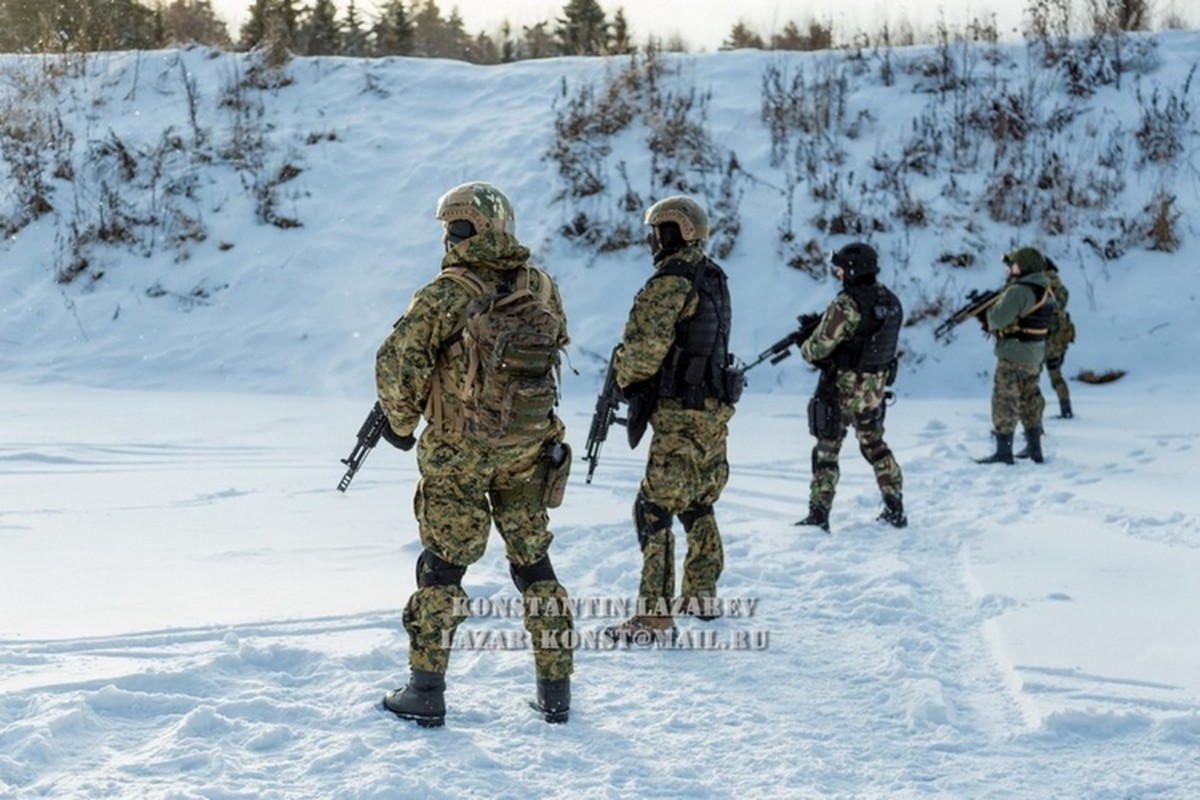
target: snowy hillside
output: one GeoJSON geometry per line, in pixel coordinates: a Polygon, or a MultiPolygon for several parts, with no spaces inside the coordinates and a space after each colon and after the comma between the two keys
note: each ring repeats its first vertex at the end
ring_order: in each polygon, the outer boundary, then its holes
{"type": "MultiPolygon", "coordinates": [[[[446,61],[299,59],[273,69],[250,55],[194,50],[96,55],[78,60],[0,56],[0,376],[0,798],[521,798],[1191,798],[1200,782],[1200,648],[1192,628],[1200,607],[1195,395],[1200,243],[1195,72],[1200,32],[1172,32],[1122,42],[1119,81],[1109,51],[1080,62],[1103,79],[1085,87],[1023,45],[963,45],[854,53],[723,53],[638,60],[558,59],[487,68],[446,61]],[[717,509],[728,560],[720,591],[752,614],[681,623],[686,646],[671,651],[579,650],[570,724],[547,727],[524,706],[534,687],[530,652],[479,645],[452,654],[446,729],[423,732],[379,711],[378,698],[406,678],[406,637],[399,621],[420,547],[412,518],[413,456],[380,447],[344,496],[333,489],[373,391],[373,353],[413,291],[438,268],[440,231],[431,214],[441,191],[470,178],[494,181],[514,199],[520,236],[560,281],[573,336],[562,414],[580,453],[603,363],[649,264],[639,245],[600,254],[580,243],[640,239],[639,209],[681,184],[710,203],[735,301],[734,348],[749,360],[835,294],[820,255],[861,235],[876,245],[909,315],[897,404],[887,411],[888,440],[904,469],[910,526],[899,532],[874,522],[880,502],[866,463],[846,445],[830,537],[791,526],[805,511],[811,447],[803,412],[815,377],[797,358],[757,368],[731,427],[731,482],[717,509]],[[1000,254],[1018,243],[1043,247],[1061,267],[1079,332],[1064,371],[1126,369],[1125,378],[1100,387],[1072,381],[1076,419],[1047,419],[1047,464],[986,468],[971,461],[988,450],[991,347],[971,325],[938,342],[931,331],[970,290],[1001,283],[1000,254]]],[[[639,556],[628,514],[646,456],[612,437],[590,486],[577,466],[564,506],[552,514],[555,568],[580,607],[580,632],[599,630],[636,591],[639,556]]],[[[498,610],[515,595],[496,541],[464,585],[498,610]]],[[[521,629],[520,619],[480,612],[463,626],[473,641],[521,629]]]]}

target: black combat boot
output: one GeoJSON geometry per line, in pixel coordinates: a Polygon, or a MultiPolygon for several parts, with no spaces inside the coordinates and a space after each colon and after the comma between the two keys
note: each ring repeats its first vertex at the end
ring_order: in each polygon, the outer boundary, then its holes
{"type": "Polygon", "coordinates": [[[1016,453],[1016,458],[1030,458],[1036,463],[1043,463],[1044,459],[1041,444],[1042,429],[1039,427],[1034,428],[1026,428],[1024,431],[1025,447],[1016,453]]]}
{"type": "Polygon", "coordinates": [[[878,520],[887,522],[896,528],[904,528],[907,524],[907,520],[903,509],[902,494],[897,494],[893,495],[885,494],[883,497],[885,508],[878,518],[878,520]]]}
{"type": "Polygon", "coordinates": [[[556,724],[568,722],[570,701],[570,678],[560,679],[537,679],[537,698],[533,707],[542,714],[546,722],[556,724]]]}
{"type": "Polygon", "coordinates": [[[993,432],[996,442],[996,452],[988,457],[976,460],[976,463],[985,464],[995,463],[1014,464],[1014,458],[1012,449],[1013,441],[1013,433],[1004,434],[993,432]]]}
{"type": "Polygon", "coordinates": [[[828,509],[826,509],[814,504],[810,504],[809,509],[809,513],[807,517],[795,523],[798,526],[816,526],[829,533],[828,509]]]}
{"type": "Polygon", "coordinates": [[[401,718],[415,721],[422,727],[439,727],[444,725],[445,713],[444,691],[445,687],[444,674],[413,668],[409,682],[405,688],[388,692],[383,699],[383,707],[401,718]]]}
{"type": "Polygon", "coordinates": [[[1066,419],[1074,418],[1070,399],[1060,400],[1060,413],[1059,418],[1066,419]]]}

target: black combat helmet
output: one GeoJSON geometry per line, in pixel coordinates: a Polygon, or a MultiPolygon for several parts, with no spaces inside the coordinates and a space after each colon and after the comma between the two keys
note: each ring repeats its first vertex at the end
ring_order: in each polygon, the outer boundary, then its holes
{"type": "Polygon", "coordinates": [[[843,270],[843,282],[848,285],[863,282],[869,282],[879,272],[878,257],[877,252],[870,246],[864,243],[858,242],[847,245],[832,254],[832,265],[843,270]]]}

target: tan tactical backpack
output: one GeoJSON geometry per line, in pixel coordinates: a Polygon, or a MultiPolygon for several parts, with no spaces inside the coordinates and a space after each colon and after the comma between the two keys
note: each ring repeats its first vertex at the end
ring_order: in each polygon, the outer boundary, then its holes
{"type": "Polygon", "coordinates": [[[477,441],[496,446],[543,440],[550,434],[552,411],[557,402],[560,373],[560,342],[563,324],[552,305],[552,284],[546,273],[526,265],[506,275],[498,291],[493,291],[469,270],[457,266],[443,270],[442,275],[459,283],[476,295],[467,308],[461,343],[467,360],[465,378],[461,388],[462,430],[477,441]]]}

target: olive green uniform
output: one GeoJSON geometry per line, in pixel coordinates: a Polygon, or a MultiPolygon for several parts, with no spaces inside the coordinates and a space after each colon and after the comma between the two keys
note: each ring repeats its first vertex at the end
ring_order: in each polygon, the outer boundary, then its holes
{"type": "Polygon", "coordinates": [[[1045,355],[1045,341],[1024,341],[1007,333],[1038,304],[1039,293],[1034,287],[1049,289],[1049,281],[1044,271],[1021,274],[1008,279],[999,299],[986,312],[987,330],[996,334],[994,349],[997,364],[994,375],[991,411],[993,430],[998,434],[1013,434],[1018,421],[1027,429],[1040,429],[1044,407],[1044,399],[1038,386],[1041,368],[1045,355]]]}

